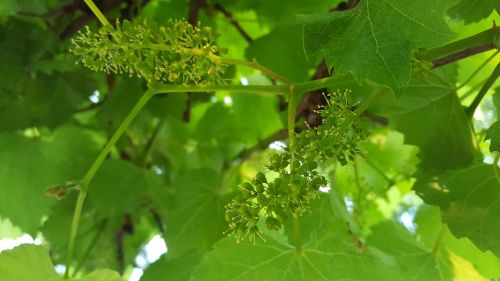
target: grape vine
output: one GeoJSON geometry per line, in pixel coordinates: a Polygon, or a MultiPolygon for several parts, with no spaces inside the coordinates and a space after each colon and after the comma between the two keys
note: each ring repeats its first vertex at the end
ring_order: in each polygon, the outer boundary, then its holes
{"type": "MultiPolygon", "coordinates": [[[[319,188],[329,184],[320,171],[321,163],[332,158],[343,166],[354,160],[362,152],[358,145],[366,137],[366,130],[358,117],[388,91],[384,89],[361,104],[350,102],[351,91],[347,90],[343,92],[335,91],[327,97],[327,104],[317,111],[324,122],[320,126],[295,134],[296,94],[327,88],[335,81],[327,78],[300,83],[291,83],[281,75],[259,64],[256,60],[246,61],[222,57],[223,49],[215,45],[215,36],[209,27],[194,27],[186,22],[178,20],[170,20],[165,27],[143,20],[117,22],[112,27],[91,0],[85,0],[103,25],[97,32],[87,27],[72,40],[73,46],[71,52],[78,57],[78,62],[92,70],[140,77],[146,80],[149,88],[107,144],[82,181],[74,217],[68,250],[66,276],[68,276],[81,212],[89,184],[111,148],[137,114],[152,96],[163,93],[182,92],[208,92],[222,89],[260,94],[284,94],[288,99],[288,145],[283,152],[274,154],[270,159],[265,171],[258,172],[251,182],[242,183],[239,187],[240,191],[236,198],[226,205],[226,219],[230,227],[225,233],[234,235],[238,241],[247,238],[254,242],[263,237],[259,228],[261,218],[269,230],[278,232],[289,218],[293,220],[296,248],[301,249],[298,218],[309,211],[310,201],[318,198],[319,188]],[[253,68],[282,84],[269,86],[249,85],[224,85],[223,75],[228,65],[239,65],[253,68]]],[[[440,51],[420,49],[413,52],[413,71],[424,77],[431,71],[433,65],[428,59],[440,51]]],[[[59,196],[59,189],[52,192],[59,196]]],[[[449,52],[452,47],[443,50],[449,52]]]]}
{"type": "Polygon", "coordinates": [[[285,147],[283,152],[272,155],[266,167],[267,171],[258,172],[252,182],[246,182],[240,185],[241,194],[226,206],[226,218],[230,228],[227,232],[234,235],[238,241],[247,237],[252,241],[259,237],[263,238],[258,226],[261,217],[265,218],[265,224],[268,229],[274,231],[279,231],[289,217],[299,217],[309,211],[310,200],[319,198],[319,188],[327,186],[328,182],[325,177],[320,174],[319,167],[324,161],[335,159],[342,165],[347,165],[348,161],[353,161],[362,152],[358,145],[364,138],[366,133],[359,121],[345,123],[347,117],[353,114],[354,105],[349,102],[351,92],[347,90],[343,92],[338,91],[334,92],[327,97],[328,104],[317,110],[324,122],[318,127],[303,131],[295,137],[296,141],[295,149],[301,153],[293,153],[289,147],[285,147]],[[264,173],[269,172],[274,172],[275,176],[273,180],[268,180],[264,173]]]}

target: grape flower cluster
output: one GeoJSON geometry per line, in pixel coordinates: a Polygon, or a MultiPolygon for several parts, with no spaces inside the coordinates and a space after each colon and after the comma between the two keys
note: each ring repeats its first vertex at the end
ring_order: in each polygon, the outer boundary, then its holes
{"type": "Polygon", "coordinates": [[[216,46],[214,32],[208,27],[195,27],[184,21],[178,20],[170,20],[166,26],[159,26],[147,20],[137,20],[133,22],[125,21],[117,22],[115,28],[109,25],[101,27],[97,32],[93,32],[88,26],[72,40],[73,48],[69,50],[78,57],[78,62],[91,69],[96,71],[142,77],[149,82],[154,80],[165,83],[188,85],[192,84],[197,85],[215,83],[219,84],[223,83],[222,76],[226,67],[219,59],[218,54],[221,50],[216,46]]]}
{"type": "Polygon", "coordinates": [[[337,92],[329,96],[327,105],[318,110],[324,122],[318,127],[303,131],[296,136],[296,148],[300,153],[293,153],[287,147],[282,153],[274,154],[266,168],[278,175],[274,180],[269,181],[263,172],[258,172],[252,181],[243,183],[238,187],[241,191],[238,196],[226,205],[226,219],[229,225],[228,233],[236,237],[238,241],[247,237],[253,242],[258,237],[262,237],[258,224],[261,218],[265,218],[265,224],[268,229],[274,231],[280,230],[285,222],[290,216],[297,217],[309,211],[309,202],[319,197],[319,188],[328,185],[327,180],[318,172],[318,164],[330,159],[336,159],[341,165],[345,165],[363,151],[358,148],[358,143],[366,137],[365,128],[359,125],[359,121],[349,122],[353,106],[348,103],[349,90],[343,93],[337,92]]]}

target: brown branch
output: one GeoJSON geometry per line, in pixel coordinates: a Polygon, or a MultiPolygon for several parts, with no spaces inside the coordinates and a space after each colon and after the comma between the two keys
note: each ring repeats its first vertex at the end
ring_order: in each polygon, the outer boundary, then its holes
{"type": "MultiPolygon", "coordinates": [[[[321,118],[316,112],[319,107],[327,103],[323,93],[327,90],[325,89],[320,89],[309,93],[305,95],[302,100],[299,104],[296,109],[296,120],[304,118],[309,126],[314,127],[318,126],[321,122],[321,118]]],[[[314,74],[311,78],[311,80],[315,80],[323,78],[329,77],[330,75],[328,68],[324,59],[318,66],[314,74]]]]}
{"type": "Polygon", "coordinates": [[[440,67],[459,60],[472,56],[479,53],[485,52],[491,50],[495,48],[495,45],[491,44],[488,45],[480,46],[466,49],[456,53],[437,59],[432,62],[434,68],[440,67]]]}
{"type": "Polygon", "coordinates": [[[240,34],[245,40],[248,44],[253,42],[253,40],[250,36],[233,17],[232,13],[227,10],[222,6],[219,4],[215,4],[214,7],[215,10],[221,12],[229,21],[231,25],[233,25],[240,34]]]}
{"type": "Polygon", "coordinates": [[[129,234],[133,234],[134,230],[134,227],[131,215],[129,214],[125,214],[124,217],[124,221],[121,228],[118,231],[116,235],[117,257],[119,265],[119,271],[122,275],[125,269],[125,260],[124,239],[125,235],[129,234]]]}
{"type": "Polygon", "coordinates": [[[252,147],[243,150],[235,157],[235,161],[237,159],[243,161],[247,159],[255,152],[265,150],[272,143],[279,140],[283,140],[287,138],[288,134],[288,132],[285,128],[280,130],[275,133],[260,141],[255,145],[252,147]]]}
{"type": "Polygon", "coordinates": [[[202,8],[206,7],[206,1],[204,0],[190,0],[189,5],[187,20],[192,26],[198,26],[199,12],[202,8]]]}

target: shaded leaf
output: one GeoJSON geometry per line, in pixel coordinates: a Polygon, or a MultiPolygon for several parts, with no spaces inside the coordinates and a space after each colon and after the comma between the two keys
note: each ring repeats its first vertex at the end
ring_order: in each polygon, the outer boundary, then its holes
{"type": "Polygon", "coordinates": [[[188,252],[176,258],[168,260],[164,257],[152,264],[145,270],[143,275],[140,280],[143,281],[172,280],[181,281],[188,281],[193,271],[199,264],[203,256],[200,252],[188,252]]]}
{"type": "MultiPolygon", "coordinates": [[[[147,203],[148,199],[161,201],[161,193],[166,192],[161,177],[152,173],[152,172],[138,167],[127,161],[115,160],[108,160],[103,163],[89,187],[90,191],[88,195],[95,208],[107,215],[130,213],[136,213],[143,204],[147,203]]],[[[166,202],[158,202],[163,205],[166,202]]]]}
{"type": "Polygon", "coordinates": [[[485,138],[485,140],[489,140],[491,141],[490,146],[489,148],[490,152],[500,152],[500,121],[496,121],[498,122],[493,123],[487,131],[485,138]]]}
{"type": "Polygon", "coordinates": [[[306,81],[310,79],[309,69],[315,67],[316,62],[312,60],[308,62],[304,53],[300,26],[296,25],[290,25],[286,26],[280,26],[276,28],[268,34],[257,39],[252,42],[246,52],[247,59],[257,59],[261,64],[293,81],[306,81]]]}
{"type": "Polygon", "coordinates": [[[490,250],[495,254],[500,257],[500,241],[497,239],[500,234],[500,186],[498,172],[493,166],[484,164],[475,164],[470,167],[461,170],[451,171],[417,186],[419,194],[425,198],[432,196],[432,203],[441,206],[443,221],[447,223],[451,231],[457,238],[466,237],[470,239],[478,248],[484,251],[490,250]]]}
{"type": "Polygon", "coordinates": [[[448,14],[454,18],[461,19],[467,23],[476,22],[488,17],[493,11],[495,11],[500,14],[500,2],[496,0],[462,0],[448,10],[448,14]]]}
{"type": "Polygon", "coordinates": [[[405,135],[405,143],[418,146],[420,150],[418,155],[421,160],[419,168],[425,171],[437,171],[455,168],[464,167],[471,163],[474,157],[473,135],[468,120],[455,92],[453,83],[455,73],[453,68],[442,68],[426,79],[415,79],[402,94],[398,100],[388,104],[382,109],[382,114],[388,116],[394,127],[405,135]]]}
{"type": "Polygon", "coordinates": [[[166,231],[167,243],[169,246],[169,254],[176,256],[188,250],[198,250],[205,251],[210,249],[213,243],[222,237],[224,232],[227,228],[226,222],[224,216],[224,207],[225,201],[221,195],[220,184],[218,175],[215,171],[208,169],[199,169],[186,172],[172,183],[172,187],[175,191],[175,204],[172,209],[167,215],[167,227],[166,231]]]}
{"type": "Polygon", "coordinates": [[[421,281],[430,280],[441,281],[440,272],[437,262],[432,253],[427,251],[421,247],[414,237],[401,225],[391,222],[386,222],[375,226],[372,230],[372,234],[368,239],[368,244],[374,246],[383,251],[397,258],[401,266],[404,270],[405,277],[404,280],[421,281]]]}

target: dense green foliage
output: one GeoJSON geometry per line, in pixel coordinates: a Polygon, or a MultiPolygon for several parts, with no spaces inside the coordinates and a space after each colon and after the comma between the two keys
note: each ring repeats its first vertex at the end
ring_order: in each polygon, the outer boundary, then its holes
{"type": "Polygon", "coordinates": [[[140,280],[219,281],[295,280],[484,281],[500,279],[500,100],[500,30],[494,23],[499,22],[500,2],[492,0],[361,0],[357,1],[177,0],[94,1],[88,0],[4,0],[0,2],[0,244],[25,233],[38,238],[42,245],[22,245],[0,253],[0,281],[127,280],[138,268],[144,271],[140,280]],[[146,245],[155,236],[165,240],[168,250],[157,260],[148,259],[146,245]]]}

